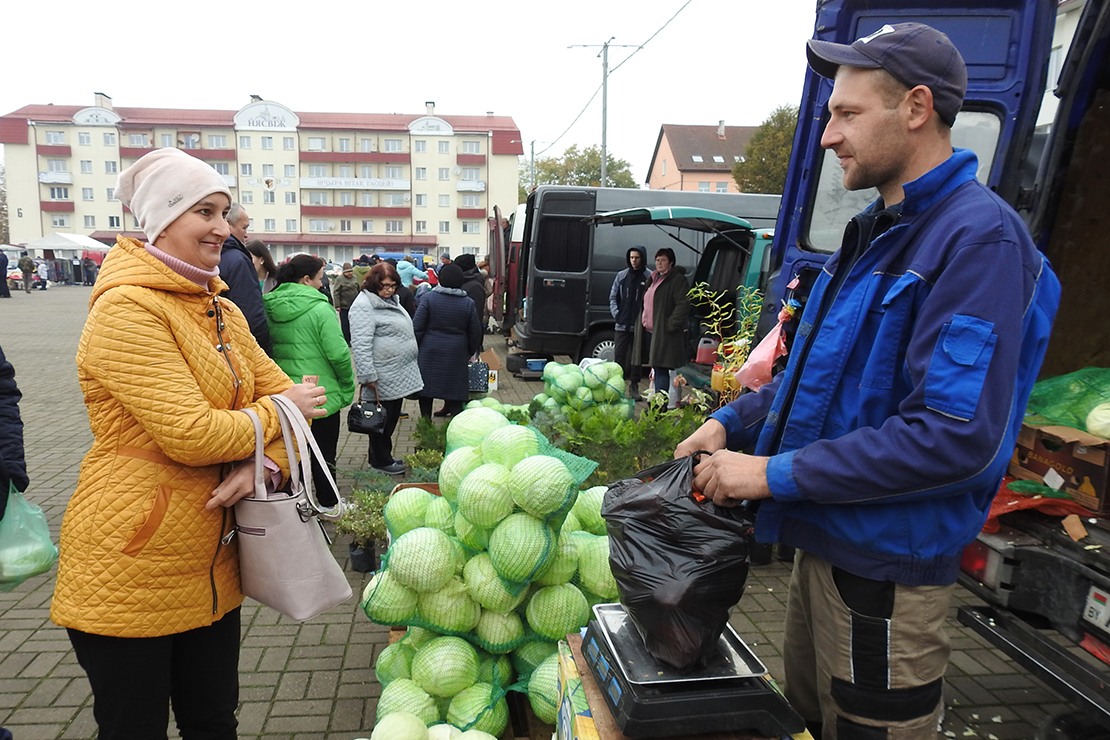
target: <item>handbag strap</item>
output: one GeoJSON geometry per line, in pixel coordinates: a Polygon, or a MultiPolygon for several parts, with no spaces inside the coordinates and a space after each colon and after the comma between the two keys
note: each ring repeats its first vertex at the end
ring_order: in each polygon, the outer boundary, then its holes
{"type": "MultiPolygon", "coordinates": [[[[299,453],[300,476],[306,500],[315,512],[322,518],[332,520],[340,518],[343,511],[343,500],[323,454],[311,432],[308,422],[293,401],[282,395],[271,395],[279,414],[283,427],[283,431],[288,449],[291,436],[295,439],[299,453]],[[311,458],[315,454],[325,479],[336,496],[337,504],[329,509],[320,504],[313,490],[313,476],[311,466],[311,458]],[[291,429],[292,435],[288,434],[286,425],[291,429]]],[[[294,458],[290,454],[290,467],[292,472],[294,466],[294,458]]]]}
{"type": "Polygon", "coordinates": [[[264,478],[264,454],[263,450],[264,442],[261,422],[256,412],[252,409],[246,408],[240,410],[251,419],[255,433],[254,476],[254,493],[252,498],[259,499],[267,499],[267,493],[264,478]]]}
{"type": "Polygon", "coordinates": [[[374,393],[376,406],[381,406],[380,397],[377,387],[376,383],[372,385],[372,387],[370,383],[363,383],[360,388],[359,399],[361,402],[363,395],[361,390],[369,386],[371,387],[374,393]]]}

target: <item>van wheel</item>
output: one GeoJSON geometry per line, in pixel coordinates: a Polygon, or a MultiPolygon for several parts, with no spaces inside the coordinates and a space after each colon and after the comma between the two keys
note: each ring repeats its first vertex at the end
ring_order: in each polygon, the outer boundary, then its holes
{"type": "Polygon", "coordinates": [[[598,358],[607,361],[615,361],[615,344],[612,330],[603,330],[591,334],[585,343],[578,359],[579,363],[582,359],[589,358],[598,358]]]}

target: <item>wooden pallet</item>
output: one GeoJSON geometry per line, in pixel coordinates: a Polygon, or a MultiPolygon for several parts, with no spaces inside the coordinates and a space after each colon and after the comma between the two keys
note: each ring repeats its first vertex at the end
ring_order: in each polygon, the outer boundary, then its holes
{"type": "Polygon", "coordinates": [[[555,733],[555,727],[539,720],[533,711],[526,695],[512,690],[506,697],[509,708],[509,724],[500,740],[552,740],[555,733]]]}

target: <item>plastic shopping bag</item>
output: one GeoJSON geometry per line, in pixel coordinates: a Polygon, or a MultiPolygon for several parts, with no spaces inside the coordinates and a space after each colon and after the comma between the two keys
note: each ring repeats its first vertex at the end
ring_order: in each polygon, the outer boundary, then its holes
{"type": "Polygon", "coordinates": [[[686,670],[705,664],[718,654],[718,641],[728,621],[729,611],[742,597],[748,570],[748,545],[754,530],[746,508],[721,508],[694,491],[692,483],[696,455],[669,461],[612,484],[605,494],[602,510],[610,540],[610,565],[620,593],[620,600],[651,655],[677,669],[686,670]]]}
{"type": "Polygon", "coordinates": [[[0,522],[0,590],[9,591],[31,576],[43,573],[50,569],[58,558],[58,548],[52,543],[46,518],[41,508],[27,500],[14,485],[10,485],[7,507],[3,518],[0,522]]]}
{"type": "Polygon", "coordinates": [[[757,391],[765,384],[771,381],[774,362],[779,358],[787,354],[784,326],[785,321],[781,320],[776,324],[751,352],[744,363],[735,375],[736,379],[741,386],[753,391],[757,391]]]}

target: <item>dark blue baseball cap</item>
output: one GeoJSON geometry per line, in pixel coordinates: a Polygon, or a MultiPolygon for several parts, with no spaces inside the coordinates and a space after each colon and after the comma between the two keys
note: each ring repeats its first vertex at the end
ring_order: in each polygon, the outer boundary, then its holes
{"type": "Polygon", "coordinates": [[[967,73],[965,61],[947,35],[925,24],[909,22],[884,26],[868,36],[858,39],[849,45],[812,39],[807,42],[807,55],[809,66],[820,76],[833,79],[840,65],[868,69],[883,69],[910,89],[921,84],[931,89],[936,113],[951,127],[962,104],[967,85],[967,73]]]}

